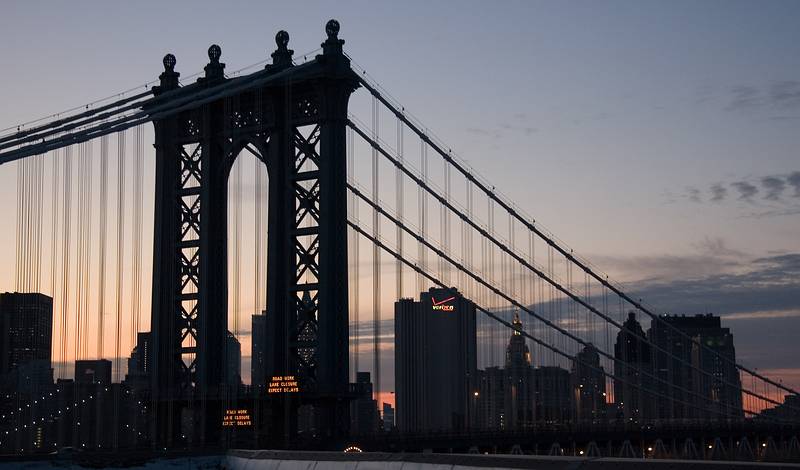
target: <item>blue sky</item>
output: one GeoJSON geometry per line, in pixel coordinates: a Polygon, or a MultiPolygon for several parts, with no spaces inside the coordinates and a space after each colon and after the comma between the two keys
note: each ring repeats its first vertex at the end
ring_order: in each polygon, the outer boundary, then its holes
{"type": "MultiPolygon", "coordinates": [[[[185,76],[203,70],[208,45],[221,44],[229,72],[269,57],[276,30],[287,29],[296,54],[316,49],[324,38],[324,22],[337,17],[347,52],[379,82],[486,178],[570,245],[616,277],[644,291],[693,279],[709,283],[739,275],[737,287],[755,296],[765,259],[800,253],[800,3],[793,1],[605,1],[544,2],[530,1],[476,2],[225,2],[59,2],[5,2],[0,8],[0,36],[5,46],[0,57],[4,78],[0,94],[0,129],[151,81],[161,72],[161,56],[170,51],[178,57],[177,69],[185,76]]],[[[725,304],[713,299],[707,303],[723,314],[740,314],[731,325],[756,363],[772,348],[779,349],[787,365],[796,349],[788,336],[776,346],[751,335],[745,314],[781,310],[779,320],[784,332],[800,333],[800,285],[796,279],[782,279],[782,304],[725,304]]],[[[0,168],[0,198],[13,202],[16,171],[10,166],[0,168]]],[[[702,306],[692,302],[670,306],[677,313],[698,313],[702,306]]],[[[706,296],[725,296],[718,288],[706,296]]],[[[0,279],[12,279],[11,267],[0,279]]],[[[12,244],[13,232],[1,236],[12,244]]]]}

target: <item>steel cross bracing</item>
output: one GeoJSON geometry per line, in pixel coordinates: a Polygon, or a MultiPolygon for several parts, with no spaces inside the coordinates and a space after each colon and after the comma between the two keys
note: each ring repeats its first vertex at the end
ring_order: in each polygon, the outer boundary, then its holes
{"type": "Polygon", "coordinates": [[[293,241],[293,255],[297,261],[291,289],[294,293],[293,299],[297,316],[291,333],[290,346],[297,361],[297,372],[304,382],[304,386],[313,387],[316,377],[316,351],[318,343],[319,288],[320,198],[319,166],[320,162],[319,148],[320,130],[319,124],[294,128],[293,137],[294,159],[290,174],[290,178],[296,211],[291,234],[293,241]]]}

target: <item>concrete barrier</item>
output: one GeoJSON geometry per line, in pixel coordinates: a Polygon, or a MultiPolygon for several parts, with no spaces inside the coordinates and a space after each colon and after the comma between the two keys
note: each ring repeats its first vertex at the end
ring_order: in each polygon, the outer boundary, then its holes
{"type": "Polygon", "coordinates": [[[687,469],[710,470],[789,469],[800,470],[800,464],[744,462],[605,458],[533,456],[521,455],[425,454],[382,453],[301,452],[278,451],[249,451],[239,450],[229,452],[226,459],[227,468],[231,470],[453,470],[485,470],[489,468],[495,470],[529,469],[542,470],[625,470],[643,469],[666,470],[687,469]]]}

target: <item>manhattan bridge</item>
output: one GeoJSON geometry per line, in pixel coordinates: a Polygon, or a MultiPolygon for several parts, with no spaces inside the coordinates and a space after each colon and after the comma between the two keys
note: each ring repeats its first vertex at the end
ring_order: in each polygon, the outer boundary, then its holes
{"type": "Polygon", "coordinates": [[[742,364],[716,342],[694,334],[626,290],[544,228],[469,166],[375,81],[344,51],[338,22],[330,20],[321,49],[295,56],[285,30],[277,33],[271,59],[235,72],[227,72],[219,45],[210,46],[205,71],[182,79],[175,56],[166,54],[158,80],[78,108],[0,132],[0,165],[17,167],[16,292],[43,293],[52,315],[52,366],[18,372],[16,384],[3,389],[0,448],[4,454],[34,454],[68,447],[90,451],[228,449],[362,450],[388,452],[525,453],[650,458],[800,460],[800,402],[797,391],[742,364]],[[400,357],[398,308],[428,294],[440,314],[474,313],[449,350],[405,365],[400,357]],[[446,425],[411,425],[409,394],[401,396],[399,380],[413,381],[429,361],[467,376],[446,403],[456,411],[446,425]],[[250,384],[241,381],[241,344],[252,346],[250,384]],[[105,358],[110,379],[99,378],[105,358]]]}

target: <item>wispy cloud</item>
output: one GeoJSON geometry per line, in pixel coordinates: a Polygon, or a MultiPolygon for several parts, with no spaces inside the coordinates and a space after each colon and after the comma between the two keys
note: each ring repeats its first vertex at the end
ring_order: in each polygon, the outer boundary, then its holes
{"type": "Polygon", "coordinates": [[[766,191],[764,198],[768,200],[775,201],[779,200],[786,186],[786,182],[782,179],[778,177],[772,176],[768,176],[761,179],[761,185],[766,191]]]}
{"type": "Polygon", "coordinates": [[[800,199],[800,171],[796,171],[787,176],[787,182],[794,190],[793,196],[800,199]]]}
{"type": "Polygon", "coordinates": [[[687,187],[686,190],[688,199],[693,202],[697,203],[701,203],[702,201],[700,196],[701,192],[700,190],[694,187],[687,187]]]}
{"type": "Polygon", "coordinates": [[[771,102],[773,105],[786,108],[791,108],[800,107],[800,81],[782,81],[772,83],[769,91],[771,102]]]}
{"type": "Polygon", "coordinates": [[[778,110],[790,110],[800,108],[800,82],[793,80],[783,80],[761,85],[744,84],[736,86],[730,89],[728,102],[726,109],[733,111],[753,110],[757,109],[778,110]]]}
{"type": "Polygon", "coordinates": [[[730,184],[739,194],[739,200],[751,201],[758,192],[758,188],[754,185],[746,181],[738,181],[730,184]]]}
{"type": "Polygon", "coordinates": [[[720,202],[725,199],[728,191],[726,187],[721,184],[715,184],[710,187],[710,191],[711,195],[710,201],[715,202],[720,202]]]}
{"type": "Polygon", "coordinates": [[[727,108],[730,110],[734,110],[751,109],[760,106],[763,102],[759,89],[754,86],[748,85],[740,85],[731,89],[731,99],[727,108]]]}
{"type": "Polygon", "coordinates": [[[758,176],[751,176],[728,182],[718,182],[711,184],[706,188],[698,188],[694,186],[686,186],[682,192],[677,195],[668,190],[664,190],[664,196],[667,203],[675,203],[682,200],[697,203],[712,203],[719,205],[730,199],[748,204],[739,208],[750,211],[739,216],[745,218],[762,218],[788,216],[800,214],[800,171],[794,171],[789,173],[758,176]]]}

